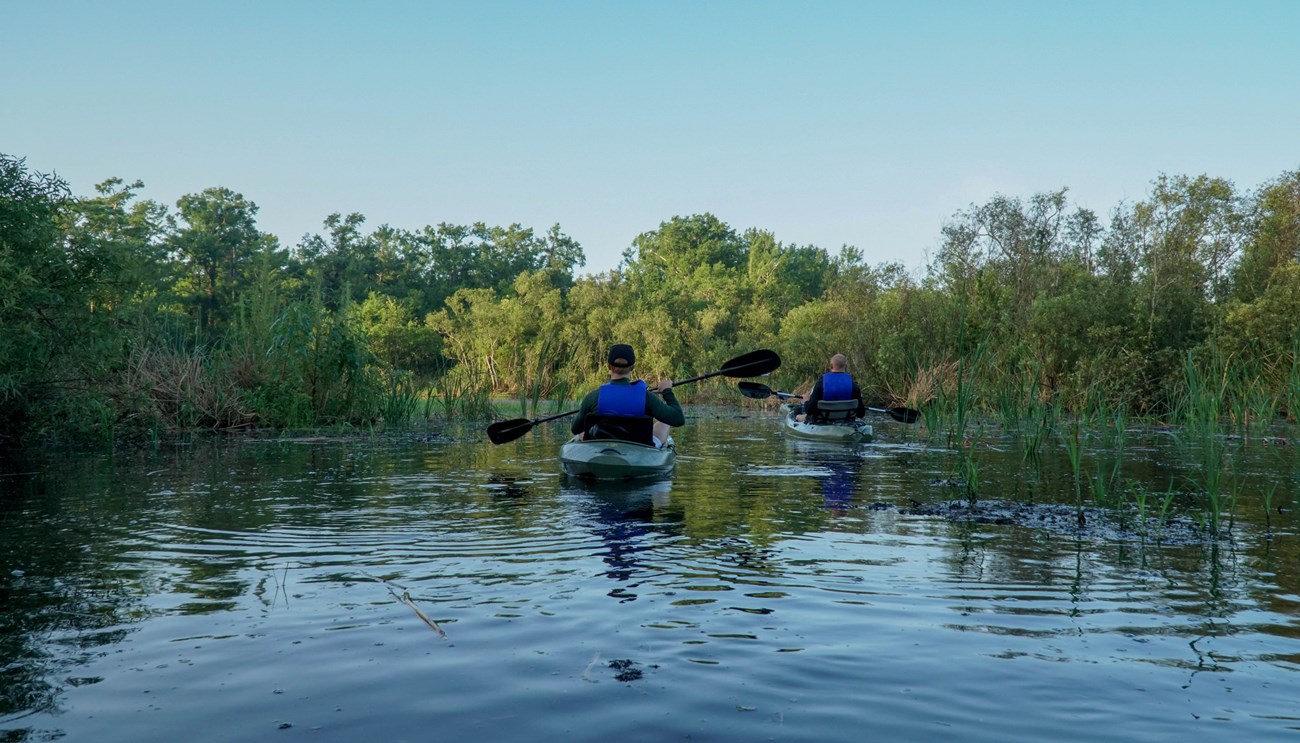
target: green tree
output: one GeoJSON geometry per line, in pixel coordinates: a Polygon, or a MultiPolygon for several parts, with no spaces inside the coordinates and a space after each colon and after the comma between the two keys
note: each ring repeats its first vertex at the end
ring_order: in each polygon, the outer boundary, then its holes
{"type": "Polygon", "coordinates": [[[129,311],[136,327],[148,327],[172,308],[174,301],[172,266],[168,264],[164,236],[166,221],[166,207],[151,200],[137,200],[137,192],[145,186],[138,180],[128,184],[118,178],[111,178],[95,186],[97,196],[80,198],[71,201],[63,212],[63,228],[69,242],[104,255],[111,261],[110,275],[95,281],[98,302],[112,306],[120,317],[129,311]]]}
{"type": "Polygon", "coordinates": [[[1251,302],[1266,291],[1277,270],[1300,261],[1300,169],[1286,173],[1260,188],[1249,207],[1250,236],[1242,247],[1242,254],[1232,273],[1234,296],[1242,302],[1251,302]]]}
{"type": "Polygon", "coordinates": [[[357,212],[345,216],[333,212],[323,220],[327,235],[314,234],[306,236],[299,244],[296,253],[304,268],[308,285],[318,287],[329,308],[335,310],[359,296],[365,296],[377,289],[380,278],[378,240],[361,232],[360,227],[365,223],[365,217],[357,212]]]}
{"type": "Polygon", "coordinates": [[[429,311],[440,309],[447,298],[461,289],[490,288],[503,295],[513,291],[515,278],[524,272],[545,271],[550,281],[562,288],[572,284],[574,269],[585,264],[585,258],[580,245],[562,232],[557,223],[544,236],[538,237],[532,229],[515,224],[505,227],[490,227],[483,223],[465,226],[442,223],[435,227],[427,226],[413,237],[414,246],[409,253],[420,281],[425,288],[425,308],[429,311]]]}
{"type": "Polygon", "coordinates": [[[420,321],[407,303],[386,295],[372,292],[365,301],[352,307],[352,313],[368,341],[370,350],[385,368],[410,371],[428,378],[442,368],[442,340],[437,331],[420,321]]]}
{"type": "Polygon", "coordinates": [[[0,447],[49,432],[102,430],[113,418],[103,387],[114,364],[121,356],[122,338],[113,321],[113,300],[120,292],[115,261],[106,243],[96,239],[71,239],[63,227],[72,219],[73,204],[67,184],[58,177],[27,170],[26,161],[0,153],[0,447]]]}
{"type": "Polygon", "coordinates": [[[178,214],[169,219],[171,230],[167,246],[181,273],[178,290],[197,313],[201,325],[206,328],[222,326],[233,314],[239,297],[250,286],[256,256],[265,252],[278,252],[275,237],[257,231],[255,216],[259,208],[240,194],[223,187],[213,187],[196,194],[183,195],[177,202],[178,214]]]}
{"type": "Polygon", "coordinates": [[[1148,345],[1155,351],[1170,350],[1180,353],[1191,348],[1203,339],[1213,321],[1212,301],[1225,295],[1227,271],[1239,247],[1241,215],[1233,186],[1228,181],[1201,176],[1195,178],[1161,176],[1156,179],[1150,199],[1134,206],[1134,219],[1143,233],[1137,251],[1148,345]]]}

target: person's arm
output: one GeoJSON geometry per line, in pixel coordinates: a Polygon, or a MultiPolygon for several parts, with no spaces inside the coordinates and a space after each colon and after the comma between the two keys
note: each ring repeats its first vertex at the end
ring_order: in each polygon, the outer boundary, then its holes
{"type": "Polygon", "coordinates": [[[581,404],[576,418],[571,426],[571,433],[576,434],[585,433],[585,418],[595,409],[597,404],[599,391],[597,390],[589,393],[585,396],[581,404]]]}
{"type": "Polygon", "coordinates": [[[822,379],[818,378],[813,388],[806,398],[803,408],[806,413],[811,415],[817,412],[817,402],[821,400],[823,395],[823,390],[822,379]]]}
{"type": "Polygon", "coordinates": [[[684,413],[671,388],[663,390],[660,395],[652,394],[647,394],[647,410],[653,418],[667,424],[672,427],[679,427],[685,424],[684,413]]]}
{"type": "Polygon", "coordinates": [[[851,394],[858,404],[855,413],[855,417],[861,418],[866,416],[866,408],[859,385],[854,381],[852,384],[851,394]]]}

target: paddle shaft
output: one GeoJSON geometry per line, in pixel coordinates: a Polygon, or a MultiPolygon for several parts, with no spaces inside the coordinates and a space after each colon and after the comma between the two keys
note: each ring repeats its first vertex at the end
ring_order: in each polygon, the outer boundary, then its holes
{"type": "MultiPolygon", "coordinates": [[[[779,399],[797,399],[801,396],[774,390],[762,384],[750,382],[741,382],[738,386],[743,395],[759,399],[773,395],[779,399]]],[[[898,422],[913,423],[920,417],[920,412],[907,408],[881,408],[867,406],[866,411],[888,415],[898,422]]]]}
{"type": "MultiPolygon", "coordinates": [[[[750,376],[760,376],[770,373],[780,366],[782,359],[774,352],[763,348],[735,358],[725,363],[720,370],[715,371],[674,382],[673,387],[721,375],[737,377],[750,376]]],[[[575,410],[537,419],[517,419],[491,424],[487,432],[490,440],[495,444],[500,444],[519,438],[533,428],[537,424],[577,414],[581,410],[575,410]]]]}

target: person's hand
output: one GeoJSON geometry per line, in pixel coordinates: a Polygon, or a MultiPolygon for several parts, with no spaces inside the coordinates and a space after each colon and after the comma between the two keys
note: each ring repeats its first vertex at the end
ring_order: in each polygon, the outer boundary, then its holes
{"type": "Polygon", "coordinates": [[[654,392],[661,394],[673,386],[672,380],[659,380],[656,385],[654,392]]]}

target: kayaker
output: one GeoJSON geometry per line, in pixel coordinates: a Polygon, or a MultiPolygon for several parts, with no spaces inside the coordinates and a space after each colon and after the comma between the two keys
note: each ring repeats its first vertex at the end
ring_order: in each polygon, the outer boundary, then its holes
{"type": "Polygon", "coordinates": [[[609,351],[607,361],[610,380],[584,397],[571,431],[584,439],[589,427],[588,416],[594,414],[627,417],[640,417],[649,416],[654,419],[653,436],[655,447],[661,447],[668,440],[670,427],[682,426],[685,422],[684,412],[671,389],[672,380],[660,380],[652,390],[643,380],[632,381],[635,359],[634,350],[628,344],[614,344],[609,351]]]}
{"type": "Polygon", "coordinates": [[[815,417],[817,413],[817,402],[822,401],[856,400],[858,404],[854,416],[860,418],[866,414],[866,406],[862,399],[860,388],[847,371],[847,358],[841,354],[834,354],[829,361],[829,371],[818,379],[810,393],[803,398],[802,411],[796,416],[796,420],[803,421],[809,416],[815,417]]]}

